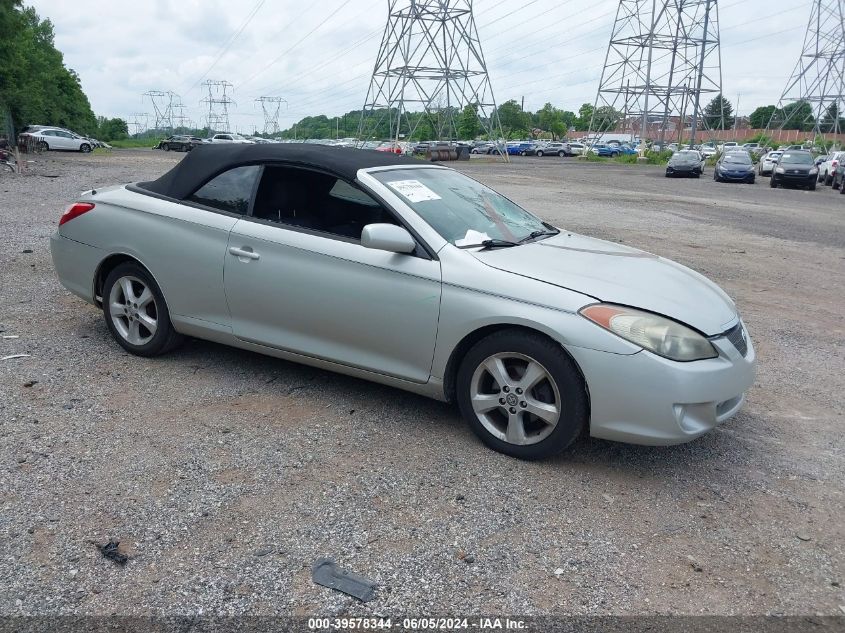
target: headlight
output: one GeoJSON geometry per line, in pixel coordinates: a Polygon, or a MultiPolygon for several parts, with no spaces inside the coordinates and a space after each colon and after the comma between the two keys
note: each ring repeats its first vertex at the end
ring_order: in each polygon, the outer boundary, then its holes
{"type": "Polygon", "coordinates": [[[809,172],[810,175],[817,175],[818,173],[818,169],[816,168],[811,168],[809,172]]]}
{"type": "Polygon", "coordinates": [[[783,167],[776,167],[775,170],[775,172],[781,174],[785,173],[785,171],[783,167]]]}
{"type": "Polygon", "coordinates": [[[718,353],[710,342],[699,333],[673,320],[651,313],[626,307],[609,304],[594,304],[580,310],[580,314],[593,322],[626,340],[663,357],[678,361],[693,361],[718,357],[718,353]]]}

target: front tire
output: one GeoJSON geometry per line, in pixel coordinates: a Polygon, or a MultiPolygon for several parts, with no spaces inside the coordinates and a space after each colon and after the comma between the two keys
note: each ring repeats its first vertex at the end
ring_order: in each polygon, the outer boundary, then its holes
{"type": "Polygon", "coordinates": [[[566,156],[566,153],[563,151],[559,151],[558,154],[558,156],[562,158],[566,156]]]}
{"type": "Polygon", "coordinates": [[[136,263],[126,263],[118,266],[110,272],[105,281],[102,292],[104,317],[109,330],[118,343],[131,354],[147,357],[156,356],[170,351],[182,341],[182,336],[176,332],[172,325],[164,298],[156,282],[144,268],[136,263]]]}
{"type": "Polygon", "coordinates": [[[170,145],[166,143],[165,143],[160,147],[165,151],[170,151],[170,145]]]}
{"type": "Polygon", "coordinates": [[[543,151],[539,150],[538,150],[536,154],[537,157],[543,157],[544,153],[543,151]]]}
{"type": "Polygon", "coordinates": [[[84,143],[80,146],[79,151],[82,153],[90,153],[92,148],[89,144],[85,143],[84,143]]]}
{"type": "Polygon", "coordinates": [[[585,384],[575,364],[562,347],[540,334],[514,329],[498,331],[483,339],[470,349],[462,361],[458,371],[456,385],[459,408],[475,434],[491,449],[517,458],[531,460],[546,458],[562,451],[585,431],[588,421],[588,408],[585,384]]]}

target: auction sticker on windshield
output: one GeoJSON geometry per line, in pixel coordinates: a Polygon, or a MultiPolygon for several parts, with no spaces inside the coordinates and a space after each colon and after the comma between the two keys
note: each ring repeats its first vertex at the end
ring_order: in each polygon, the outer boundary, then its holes
{"type": "Polygon", "coordinates": [[[392,188],[411,202],[414,203],[442,199],[436,193],[417,180],[403,180],[386,183],[392,188]]]}

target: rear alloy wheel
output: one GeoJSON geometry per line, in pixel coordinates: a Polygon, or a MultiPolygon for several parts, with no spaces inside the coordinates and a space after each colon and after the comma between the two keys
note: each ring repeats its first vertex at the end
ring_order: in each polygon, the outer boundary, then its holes
{"type": "Polygon", "coordinates": [[[38,142],[36,147],[38,152],[44,152],[49,151],[49,147],[48,143],[44,141],[39,141],[41,142],[38,142]]]}
{"type": "Polygon", "coordinates": [[[103,311],[107,326],[114,337],[123,348],[132,353],[141,356],[154,356],[167,352],[181,342],[182,338],[173,328],[169,318],[169,314],[162,294],[156,283],[145,269],[134,262],[118,265],[107,277],[103,289],[103,311]]]}
{"type": "Polygon", "coordinates": [[[544,154],[542,150],[538,150],[536,153],[537,158],[538,157],[542,157],[544,154]]]}
{"type": "Polygon", "coordinates": [[[566,156],[566,153],[563,151],[559,151],[558,154],[558,156],[562,158],[566,156]]]}
{"type": "Polygon", "coordinates": [[[505,330],[493,334],[476,344],[463,359],[457,375],[457,398],[462,414],[478,437],[492,449],[520,459],[540,459],[559,453],[571,444],[588,425],[586,390],[579,372],[570,358],[560,346],[538,334],[516,330],[505,330]]]}
{"type": "Polygon", "coordinates": [[[89,144],[85,143],[84,143],[80,145],[79,151],[83,153],[90,153],[92,148],[89,144]]]}

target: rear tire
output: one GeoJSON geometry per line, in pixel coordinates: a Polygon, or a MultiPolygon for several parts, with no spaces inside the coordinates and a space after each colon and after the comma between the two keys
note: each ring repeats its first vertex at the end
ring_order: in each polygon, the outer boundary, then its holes
{"type": "Polygon", "coordinates": [[[49,147],[48,143],[44,141],[39,141],[41,142],[38,142],[36,147],[38,151],[43,152],[49,151],[49,147]]]}
{"type": "Polygon", "coordinates": [[[135,355],[146,357],[161,355],[173,349],[182,342],[183,337],[173,328],[163,294],[155,281],[145,268],[134,262],[127,262],[118,266],[110,272],[104,283],[102,292],[104,317],[109,330],[117,342],[126,350],[135,355]]]}
{"type": "Polygon", "coordinates": [[[536,152],[536,156],[539,157],[543,157],[544,153],[543,151],[539,150],[536,152]]]}
{"type": "Polygon", "coordinates": [[[566,153],[563,151],[559,151],[558,154],[558,156],[562,158],[566,156],[566,153]]]}
{"type": "Polygon", "coordinates": [[[833,180],[830,174],[826,174],[825,177],[824,183],[827,187],[828,186],[832,185],[832,180],[833,180]]]}
{"type": "Polygon", "coordinates": [[[574,362],[560,345],[537,333],[509,329],[493,333],[473,346],[461,361],[456,380],[457,401],[462,414],[478,437],[491,449],[517,458],[529,460],[542,459],[561,452],[586,430],[588,423],[587,391],[582,377],[574,362]]]}

